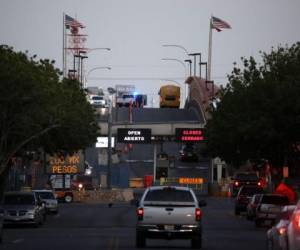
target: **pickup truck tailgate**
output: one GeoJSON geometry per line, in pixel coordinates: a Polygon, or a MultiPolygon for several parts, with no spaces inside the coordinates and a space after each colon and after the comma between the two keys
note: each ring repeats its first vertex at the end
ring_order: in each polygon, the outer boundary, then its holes
{"type": "Polygon", "coordinates": [[[164,206],[166,207],[158,206],[145,206],[144,209],[144,217],[142,223],[145,224],[181,224],[181,225],[185,224],[189,225],[190,224],[196,224],[195,215],[195,207],[193,206],[164,206]]]}

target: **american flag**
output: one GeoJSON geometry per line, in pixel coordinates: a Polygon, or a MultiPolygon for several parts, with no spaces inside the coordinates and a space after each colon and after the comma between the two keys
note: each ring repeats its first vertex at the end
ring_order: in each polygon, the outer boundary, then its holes
{"type": "Polygon", "coordinates": [[[222,29],[231,29],[231,26],[226,22],[218,18],[212,16],[211,21],[211,27],[212,29],[216,29],[219,33],[222,29]]]}
{"type": "Polygon", "coordinates": [[[73,26],[74,27],[84,28],[84,25],[79,22],[75,19],[70,16],[65,14],[65,25],[67,29],[68,29],[73,26]]]}

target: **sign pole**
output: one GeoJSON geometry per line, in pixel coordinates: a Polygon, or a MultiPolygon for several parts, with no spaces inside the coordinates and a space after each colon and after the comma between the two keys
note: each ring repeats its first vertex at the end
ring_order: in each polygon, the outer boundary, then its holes
{"type": "Polygon", "coordinates": [[[156,174],[157,160],[157,156],[156,158],[157,154],[157,143],[154,142],[154,149],[153,158],[154,156],[153,163],[154,163],[153,166],[153,183],[155,183],[156,179],[156,174]]]}

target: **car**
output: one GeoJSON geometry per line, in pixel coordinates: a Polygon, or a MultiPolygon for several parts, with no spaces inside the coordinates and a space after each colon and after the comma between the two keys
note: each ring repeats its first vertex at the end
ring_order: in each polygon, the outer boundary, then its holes
{"type": "Polygon", "coordinates": [[[192,248],[201,248],[202,244],[202,212],[200,207],[206,205],[205,201],[198,201],[196,196],[192,189],[187,187],[169,186],[153,186],[146,189],[143,194],[141,199],[138,203],[137,212],[136,235],[136,247],[146,247],[146,238],[163,239],[191,239],[192,248]]]}
{"type": "Polygon", "coordinates": [[[36,193],[37,193],[40,198],[45,204],[46,211],[49,212],[58,213],[58,202],[53,191],[51,190],[32,190],[36,193]]]}
{"type": "Polygon", "coordinates": [[[55,191],[55,197],[58,201],[62,201],[66,203],[71,203],[73,202],[74,194],[73,196],[73,191],[69,188],[55,188],[54,193],[55,191]]]}
{"type": "Polygon", "coordinates": [[[260,194],[264,193],[264,191],[261,187],[257,186],[242,186],[239,191],[237,196],[235,200],[235,215],[239,215],[242,211],[243,212],[247,211],[247,206],[250,201],[251,198],[256,194],[260,194]]]}
{"type": "Polygon", "coordinates": [[[255,225],[258,227],[267,222],[268,224],[266,225],[273,225],[277,217],[281,212],[283,207],[290,204],[287,196],[278,194],[265,194],[263,195],[262,195],[256,209],[255,225]]]}
{"type": "Polygon", "coordinates": [[[287,232],[288,244],[289,250],[300,250],[300,199],[297,204],[296,208],[293,213],[291,217],[290,222],[287,228],[287,232]]]}
{"type": "Polygon", "coordinates": [[[289,224],[291,216],[296,207],[295,205],[289,205],[284,207],[283,207],[282,211],[278,216],[275,222],[275,225],[267,231],[267,249],[278,250],[287,250],[288,248],[287,236],[286,231],[287,233],[287,227],[289,224]]]}
{"type": "Polygon", "coordinates": [[[199,159],[194,147],[193,144],[187,144],[182,147],[183,148],[179,151],[180,155],[180,161],[185,162],[198,162],[199,159]]]}
{"type": "Polygon", "coordinates": [[[96,106],[104,107],[106,106],[106,102],[103,96],[97,95],[89,95],[88,100],[91,105],[96,106]]]}
{"type": "Polygon", "coordinates": [[[41,200],[36,193],[32,191],[26,192],[17,191],[15,192],[8,192],[4,193],[3,203],[4,219],[4,225],[13,224],[31,224],[37,227],[43,224],[45,220],[45,208],[41,200]]]}
{"type": "Polygon", "coordinates": [[[3,223],[4,215],[4,211],[0,206],[0,244],[2,243],[3,239],[3,223]]]}
{"type": "Polygon", "coordinates": [[[232,179],[232,195],[234,198],[237,194],[241,186],[245,186],[248,185],[253,186],[257,185],[258,186],[262,186],[262,184],[259,177],[258,176],[255,172],[239,172],[241,173],[237,173],[232,179]]]}
{"type": "Polygon", "coordinates": [[[263,194],[255,194],[251,199],[247,206],[247,214],[246,216],[248,220],[251,220],[255,219],[256,215],[256,209],[262,195],[263,194]]]}

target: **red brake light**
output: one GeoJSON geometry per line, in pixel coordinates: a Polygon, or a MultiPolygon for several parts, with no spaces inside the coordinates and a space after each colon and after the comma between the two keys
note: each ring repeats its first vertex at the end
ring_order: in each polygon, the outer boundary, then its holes
{"type": "Polygon", "coordinates": [[[237,182],[236,180],[234,183],[235,186],[238,186],[239,184],[238,180],[237,182]]]}
{"type": "Polygon", "coordinates": [[[138,220],[142,220],[143,218],[144,213],[144,209],[142,208],[138,208],[137,210],[137,214],[138,220]]]}
{"type": "Polygon", "coordinates": [[[300,210],[298,213],[297,211],[294,217],[294,223],[296,227],[296,228],[300,229],[300,210]]]}
{"type": "Polygon", "coordinates": [[[284,235],[286,232],[286,227],[280,227],[278,230],[278,231],[280,235],[284,235]]]}
{"type": "Polygon", "coordinates": [[[198,222],[201,218],[201,214],[202,215],[200,208],[196,208],[195,211],[195,218],[198,222]]]}
{"type": "Polygon", "coordinates": [[[257,184],[258,186],[262,186],[262,182],[261,184],[260,180],[257,184]]]}

